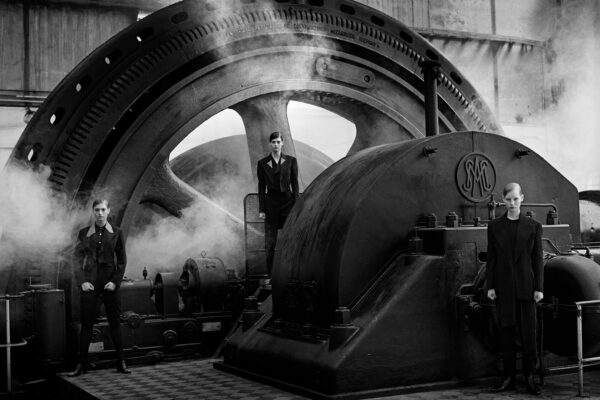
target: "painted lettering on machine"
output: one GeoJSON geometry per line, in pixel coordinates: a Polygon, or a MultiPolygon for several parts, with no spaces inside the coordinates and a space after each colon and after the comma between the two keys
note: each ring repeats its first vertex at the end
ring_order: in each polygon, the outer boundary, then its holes
{"type": "Polygon", "coordinates": [[[480,202],[489,199],[492,192],[496,184],[496,173],[495,168],[491,160],[485,154],[473,152],[466,155],[461,159],[457,166],[455,179],[459,191],[463,197],[472,202],[480,202]]]}

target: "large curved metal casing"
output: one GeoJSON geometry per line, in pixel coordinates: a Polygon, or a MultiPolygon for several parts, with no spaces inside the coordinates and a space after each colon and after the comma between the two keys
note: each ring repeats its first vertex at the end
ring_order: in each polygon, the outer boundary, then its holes
{"type": "MultiPolygon", "coordinates": [[[[557,354],[575,357],[577,353],[577,335],[576,322],[577,312],[574,303],[580,301],[596,300],[600,299],[600,268],[593,260],[576,254],[569,254],[553,257],[546,262],[544,268],[545,281],[544,286],[545,295],[550,303],[553,299],[556,303],[554,307],[545,309],[544,324],[544,347],[557,354]]],[[[591,304],[583,307],[582,320],[583,355],[587,357],[596,354],[600,349],[600,341],[597,336],[600,331],[600,306],[596,304],[591,304]]]]}
{"type": "MultiPolygon", "coordinates": [[[[289,216],[278,244],[273,274],[273,315],[287,319],[305,321],[327,328],[332,322],[335,310],[340,307],[352,308],[396,254],[407,247],[415,225],[423,223],[428,214],[435,213],[443,224],[448,212],[456,212],[465,225],[477,217],[487,221],[489,213],[488,203],[492,194],[495,201],[501,201],[503,184],[514,181],[522,184],[526,203],[553,203],[558,207],[560,223],[570,225],[570,233],[575,242],[579,237],[578,190],[541,157],[518,143],[502,136],[477,132],[457,132],[367,149],[339,161],[319,176],[308,188],[289,216]],[[474,192],[467,190],[473,184],[474,192]]],[[[523,211],[533,210],[538,220],[545,224],[548,207],[535,208],[524,206],[523,211]]],[[[504,212],[500,206],[497,216],[504,212]]]]}

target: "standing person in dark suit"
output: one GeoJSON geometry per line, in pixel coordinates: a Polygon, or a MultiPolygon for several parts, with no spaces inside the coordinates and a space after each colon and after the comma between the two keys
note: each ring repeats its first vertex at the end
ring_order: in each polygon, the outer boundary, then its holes
{"type": "Polygon", "coordinates": [[[283,144],[283,138],[280,132],[273,132],[269,137],[271,152],[268,156],[258,161],[257,169],[259,202],[259,217],[265,220],[265,245],[268,274],[271,274],[278,229],[282,228],[287,217],[299,194],[298,173],[298,167],[296,158],[282,153],[283,144]]]}
{"type": "Polygon", "coordinates": [[[91,341],[93,326],[101,304],[104,303],[107,318],[109,323],[111,336],[115,348],[117,360],[116,371],[122,373],[131,373],[124,362],[120,323],[120,298],[119,289],[124,273],[126,265],[126,255],[123,234],[119,228],[110,224],[107,219],[110,212],[109,202],[104,199],[94,200],[92,207],[95,223],[80,230],[78,236],[78,241],[75,251],[75,276],[76,282],[81,291],[80,301],[81,313],[81,331],[79,347],[79,361],[76,368],[69,376],[77,376],[87,372],[87,362],[89,346],[91,341]]]}
{"type": "Polygon", "coordinates": [[[503,196],[507,211],[503,216],[490,222],[488,230],[487,283],[488,290],[487,294],[490,299],[495,300],[501,329],[500,335],[504,369],[504,379],[491,390],[497,392],[516,389],[516,345],[517,335],[520,335],[522,350],[522,366],[527,389],[530,394],[539,395],[541,391],[534,381],[533,374],[537,357],[536,344],[536,303],[543,299],[543,273],[542,226],[531,218],[524,217],[519,210],[524,197],[520,184],[510,183],[504,187],[503,196]]]}

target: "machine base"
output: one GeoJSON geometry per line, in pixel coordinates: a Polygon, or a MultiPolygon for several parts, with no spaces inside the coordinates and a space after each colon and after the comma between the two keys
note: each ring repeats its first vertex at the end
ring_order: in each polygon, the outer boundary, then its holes
{"type": "Polygon", "coordinates": [[[344,393],[329,395],[318,392],[299,386],[258,374],[226,364],[220,361],[213,363],[215,369],[228,372],[248,379],[275,387],[313,399],[321,399],[325,400],[340,399],[348,400],[355,399],[365,399],[404,394],[415,393],[438,391],[463,387],[474,386],[489,386],[499,378],[495,377],[490,377],[474,379],[469,381],[450,380],[403,386],[344,393]]]}

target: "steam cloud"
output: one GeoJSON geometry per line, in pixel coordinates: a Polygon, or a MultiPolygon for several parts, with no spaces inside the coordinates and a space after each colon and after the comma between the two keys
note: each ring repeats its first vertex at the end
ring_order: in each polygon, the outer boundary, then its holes
{"type": "MultiPolygon", "coordinates": [[[[201,258],[204,251],[207,258],[220,258],[228,269],[234,269],[243,274],[244,257],[243,220],[243,199],[252,186],[252,177],[248,171],[240,171],[241,166],[228,164],[225,160],[216,157],[201,166],[200,170],[194,167],[187,171],[189,176],[182,177],[200,193],[200,197],[194,204],[183,210],[180,218],[165,214],[154,207],[142,206],[134,223],[135,231],[131,231],[127,243],[128,264],[126,276],[136,279],[140,277],[145,266],[151,278],[158,272],[165,271],[180,272],[187,258],[201,258]],[[211,194],[209,198],[201,194],[211,194]]],[[[194,152],[201,148],[189,150],[184,158],[178,160],[194,164],[194,152]]]]}
{"type": "Polygon", "coordinates": [[[579,190],[600,189],[599,164],[597,154],[599,144],[598,135],[600,102],[597,93],[600,82],[596,70],[600,60],[600,31],[596,29],[600,5],[595,1],[580,0],[563,3],[556,32],[550,44],[546,59],[549,67],[545,75],[550,87],[548,95],[548,108],[543,117],[547,127],[549,161],[577,186],[579,190]]]}
{"type": "MultiPolygon", "coordinates": [[[[0,192],[0,260],[1,292],[15,289],[9,287],[8,276],[12,268],[20,278],[24,273],[39,270],[42,283],[54,284],[59,260],[69,262],[78,229],[90,223],[90,209],[73,209],[64,194],[53,190],[47,180],[51,172],[49,167],[42,166],[37,172],[14,164],[6,167],[2,172],[2,182],[5,189],[0,192]]],[[[132,228],[127,243],[128,263],[125,276],[136,279],[142,278],[142,267],[147,267],[151,279],[157,272],[168,271],[179,272],[187,258],[200,258],[205,251],[207,257],[217,257],[222,259],[227,268],[242,269],[244,248],[243,242],[242,199],[235,191],[244,191],[248,184],[239,177],[214,176],[209,185],[214,186],[221,182],[220,188],[214,201],[202,198],[182,212],[182,217],[167,216],[146,207],[143,211],[150,215],[148,224],[132,228]]]]}
{"type": "MultiPolygon", "coordinates": [[[[7,275],[9,267],[24,271],[30,271],[36,266],[43,275],[57,272],[48,270],[56,267],[55,263],[69,246],[73,245],[74,229],[84,219],[81,210],[73,210],[67,206],[67,200],[64,195],[51,189],[47,180],[50,174],[50,168],[41,165],[38,171],[33,171],[15,164],[8,164],[1,173],[3,188],[0,193],[0,272],[7,275]]],[[[9,282],[1,282],[0,291],[4,291],[9,282]]]]}
{"type": "Polygon", "coordinates": [[[241,264],[239,256],[243,254],[243,244],[241,240],[241,229],[229,222],[227,216],[221,213],[211,212],[204,202],[197,202],[183,211],[182,218],[154,215],[150,224],[127,239],[128,264],[126,274],[130,278],[139,279],[142,275],[142,269],[146,267],[150,278],[154,278],[156,273],[165,271],[180,272],[185,260],[189,258],[201,258],[204,251],[207,258],[220,258],[228,269],[241,264]]]}

